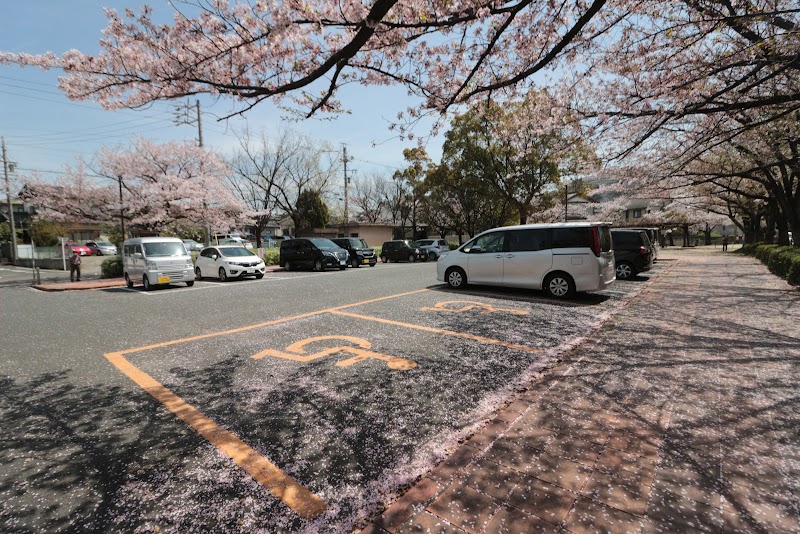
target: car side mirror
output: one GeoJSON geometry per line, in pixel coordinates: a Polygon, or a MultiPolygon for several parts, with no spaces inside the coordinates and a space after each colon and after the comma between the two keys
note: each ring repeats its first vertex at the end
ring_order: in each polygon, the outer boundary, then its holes
{"type": "Polygon", "coordinates": [[[133,252],[133,257],[139,259],[141,259],[143,257],[141,252],[135,252],[134,254],[133,252]]]}
{"type": "Polygon", "coordinates": [[[218,256],[216,254],[212,254],[211,257],[213,260],[217,260],[218,256]]]}
{"type": "Polygon", "coordinates": [[[471,248],[469,252],[472,253],[478,253],[482,252],[482,250],[481,246],[478,246],[476,245],[472,247],[471,248]]]}

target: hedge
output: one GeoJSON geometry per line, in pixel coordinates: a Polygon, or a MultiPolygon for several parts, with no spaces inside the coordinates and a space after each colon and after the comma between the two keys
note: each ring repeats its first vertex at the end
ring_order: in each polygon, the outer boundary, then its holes
{"type": "Polygon", "coordinates": [[[114,278],[123,276],[123,269],[122,258],[119,256],[113,256],[103,261],[101,265],[102,278],[114,278]]]}
{"type": "Polygon", "coordinates": [[[771,272],[787,280],[790,285],[800,285],[800,248],[788,246],[783,246],[764,244],[760,244],[742,251],[746,254],[753,255],[768,267],[771,272]]]}

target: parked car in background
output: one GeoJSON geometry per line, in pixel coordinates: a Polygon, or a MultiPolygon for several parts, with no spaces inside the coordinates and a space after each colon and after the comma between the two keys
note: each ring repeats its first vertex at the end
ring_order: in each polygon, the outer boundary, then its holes
{"type": "Polygon", "coordinates": [[[99,256],[106,255],[116,255],[118,251],[115,245],[107,241],[89,241],[84,245],[89,248],[91,254],[99,256]]]}
{"type": "Polygon", "coordinates": [[[651,227],[637,227],[627,228],[627,227],[623,229],[644,230],[647,234],[648,238],[650,242],[653,254],[653,260],[656,261],[658,257],[660,251],[659,228],[651,227]]]}
{"type": "Polygon", "coordinates": [[[611,230],[616,270],[616,278],[622,280],[628,280],[643,272],[651,269],[653,264],[653,250],[646,231],[620,228],[611,230]]]}
{"type": "Polygon", "coordinates": [[[446,282],[453,288],[462,288],[468,283],[539,289],[556,298],[569,298],[577,292],[599,291],[606,288],[615,280],[614,261],[609,223],[578,223],[536,224],[496,228],[482,233],[455,250],[442,257],[437,263],[437,280],[446,282]]]}
{"type": "Polygon", "coordinates": [[[64,246],[66,254],[69,256],[72,256],[74,251],[78,251],[80,256],[88,256],[92,255],[91,249],[87,246],[80,243],[74,242],[67,242],[64,246]]]}
{"type": "Polygon", "coordinates": [[[180,239],[169,237],[146,237],[128,239],[124,241],[122,253],[123,271],[126,283],[129,288],[133,287],[135,283],[141,281],[146,291],[157,285],[167,284],[175,282],[184,282],[190,287],[194,285],[194,272],[192,259],[180,239]]]}
{"type": "Polygon", "coordinates": [[[264,261],[250,251],[238,245],[221,245],[207,247],[202,250],[195,263],[195,275],[198,280],[204,277],[216,277],[223,282],[233,278],[242,278],[248,276],[253,276],[258,279],[263,278],[266,268],[264,261]]]}
{"type": "Polygon", "coordinates": [[[449,245],[447,241],[443,239],[423,239],[421,240],[417,240],[415,244],[419,249],[427,254],[428,260],[436,262],[441,255],[449,251],[449,245]]]}
{"type": "Polygon", "coordinates": [[[348,251],[349,257],[349,265],[355,268],[364,265],[375,266],[377,262],[377,256],[373,248],[370,248],[364,239],[358,238],[351,237],[347,238],[338,238],[330,239],[338,246],[348,251]]]}
{"type": "Polygon", "coordinates": [[[241,238],[231,237],[233,238],[219,239],[213,244],[218,245],[233,245],[242,247],[248,249],[252,249],[254,245],[250,242],[246,241],[241,238]]]}
{"type": "Polygon", "coordinates": [[[192,239],[184,239],[183,242],[185,247],[188,252],[201,251],[204,247],[204,245],[192,239]]]}
{"type": "Polygon", "coordinates": [[[279,265],[289,271],[301,268],[311,268],[315,271],[322,271],[328,267],[337,267],[341,270],[346,269],[349,257],[348,252],[329,239],[312,237],[308,238],[285,239],[281,241],[279,257],[279,265]]]}
{"type": "Polygon", "coordinates": [[[391,240],[383,243],[380,258],[383,263],[387,263],[391,261],[403,261],[414,262],[419,260],[423,261],[427,260],[427,252],[420,250],[412,240],[391,240]]]}

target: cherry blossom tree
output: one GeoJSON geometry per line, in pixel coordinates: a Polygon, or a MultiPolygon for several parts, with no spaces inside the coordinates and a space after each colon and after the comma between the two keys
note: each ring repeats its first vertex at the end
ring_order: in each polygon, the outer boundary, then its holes
{"type": "Polygon", "coordinates": [[[512,99],[567,72],[579,75],[566,80],[564,96],[601,94],[604,100],[595,117],[645,117],[639,125],[643,133],[683,116],[799,104],[797,81],[797,6],[793,0],[727,1],[609,0],[472,0],[464,3],[445,0],[375,0],[371,2],[239,2],[224,0],[176,1],[172,24],[161,24],[151,7],[143,6],[139,12],[107,9],[108,25],[103,34],[100,55],[90,56],[74,50],[61,55],[2,54],[0,61],[62,69],[68,74],[61,86],[72,99],[95,99],[109,107],[136,107],[157,100],[204,93],[233,96],[241,100],[240,113],[272,97],[308,114],[341,111],[336,92],[345,84],[402,84],[423,101],[408,111],[410,119],[426,110],[440,112],[491,94],[500,99],[512,99]]]}
{"type": "Polygon", "coordinates": [[[225,185],[230,169],[221,157],[209,150],[197,147],[192,143],[171,142],[162,144],[136,137],[128,147],[102,148],[91,166],[82,161],[65,169],[65,174],[55,183],[49,183],[36,176],[27,177],[21,196],[38,209],[40,217],[56,221],[108,223],[116,221],[121,208],[127,223],[149,232],[160,232],[168,226],[208,226],[224,229],[248,219],[249,215],[245,207],[225,185]],[[118,187],[121,183],[123,190],[121,207],[118,187]]]}

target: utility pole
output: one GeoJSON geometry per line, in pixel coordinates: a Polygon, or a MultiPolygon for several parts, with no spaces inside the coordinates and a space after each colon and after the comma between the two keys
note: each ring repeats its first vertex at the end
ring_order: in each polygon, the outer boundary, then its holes
{"type": "Polygon", "coordinates": [[[344,222],[343,233],[346,235],[343,237],[349,237],[347,232],[349,220],[349,178],[347,172],[347,165],[348,161],[347,150],[347,146],[343,144],[343,154],[344,176],[344,222]]]}
{"type": "Polygon", "coordinates": [[[564,221],[567,222],[568,218],[567,216],[568,208],[568,184],[565,183],[565,217],[564,221]]]}
{"type": "Polygon", "coordinates": [[[120,209],[120,219],[122,240],[125,241],[125,228],[124,215],[123,196],[122,177],[121,174],[118,178],[119,191],[120,209]]]}
{"type": "MultiPolygon", "coordinates": [[[[203,139],[201,113],[201,105],[198,98],[195,105],[196,113],[196,118],[192,120],[189,116],[190,104],[177,105],[175,109],[175,124],[177,125],[184,124],[191,125],[196,122],[198,129],[198,146],[202,148],[204,146],[203,139]]],[[[206,224],[205,232],[206,232],[205,246],[210,246],[211,242],[211,233],[210,226],[206,224]]]]}
{"type": "Polygon", "coordinates": [[[2,152],[3,164],[7,198],[7,203],[11,232],[11,263],[15,265],[17,258],[16,231],[13,210],[13,205],[11,195],[9,172],[9,166],[4,138],[0,138],[0,143],[2,146],[2,152]]]}

